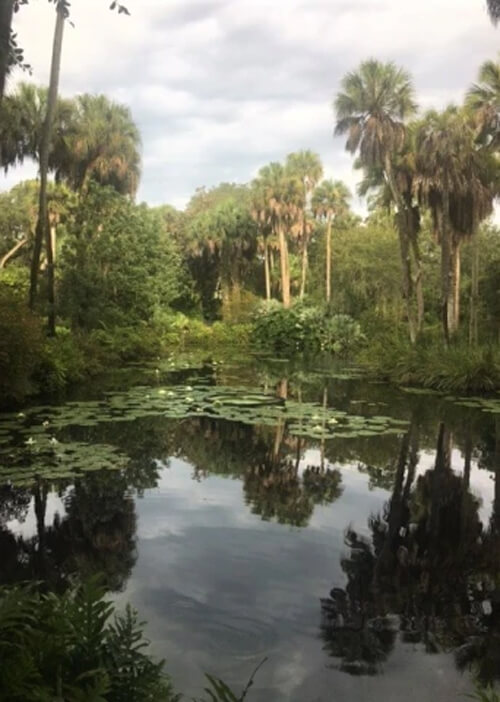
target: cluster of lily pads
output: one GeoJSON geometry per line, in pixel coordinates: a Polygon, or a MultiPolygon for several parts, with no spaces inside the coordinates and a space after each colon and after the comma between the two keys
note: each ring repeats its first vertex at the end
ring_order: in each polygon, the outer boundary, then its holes
{"type": "Polygon", "coordinates": [[[453,397],[444,398],[452,401],[457,405],[464,407],[476,409],[480,410],[480,411],[492,414],[500,414],[500,398],[490,397],[461,397],[457,398],[453,397]]]}
{"type": "Polygon", "coordinates": [[[32,424],[22,412],[14,417],[2,418],[0,426],[0,482],[23,486],[31,486],[38,477],[50,480],[70,479],[81,473],[102,470],[120,470],[128,464],[128,458],[115,447],[105,444],[87,443],[79,441],[61,441],[57,439],[49,420],[45,419],[40,423],[32,424]]]}
{"type": "Polygon", "coordinates": [[[121,392],[109,393],[103,399],[94,401],[70,402],[59,406],[46,406],[29,408],[23,413],[0,416],[0,480],[18,483],[32,481],[36,475],[55,479],[74,476],[82,472],[104,469],[122,469],[129,459],[115,448],[104,444],[61,441],[57,433],[70,426],[92,427],[105,422],[130,422],[140,418],[163,416],[174,419],[183,419],[191,417],[207,417],[250,424],[275,426],[286,421],[290,434],[316,439],[349,438],[401,433],[406,425],[405,421],[383,416],[366,417],[312,403],[287,400],[262,392],[249,392],[247,388],[198,385],[178,385],[163,387],[139,386],[121,392]]]}

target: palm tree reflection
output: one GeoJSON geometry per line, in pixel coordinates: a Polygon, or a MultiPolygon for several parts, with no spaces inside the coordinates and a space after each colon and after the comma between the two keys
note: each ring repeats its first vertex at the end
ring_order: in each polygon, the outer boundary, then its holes
{"type": "MultiPolygon", "coordinates": [[[[344,588],[333,587],[329,597],[321,601],[322,617],[321,631],[327,653],[340,660],[339,668],[353,674],[375,674],[390,654],[397,640],[419,646],[427,652],[454,650],[457,664],[462,667],[474,663],[481,680],[487,683],[500,678],[500,588],[497,581],[500,571],[498,534],[494,508],[491,527],[485,532],[478,515],[479,501],[469,492],[470,456],[466,449],[464,474],[460,477],[451,470],[452,435],[445,423],[440,425],[434,467],[415,479],[418,457],[418,435],[414,421],[401,442],[391,497],[382,513],[369,519],[370,539],[362,537],[351,529],[347,530],[345,540],[350,554],[340,561],[348,582],[344,588]]],[[[500,465],[500,440],[498,431],[495,450],[496,466],[500,465]]]]}

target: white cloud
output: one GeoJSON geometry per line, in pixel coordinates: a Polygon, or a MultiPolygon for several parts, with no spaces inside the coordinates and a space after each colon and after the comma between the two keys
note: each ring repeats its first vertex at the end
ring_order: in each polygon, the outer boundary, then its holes
{"type": "MultiPolygon", "coordinates": [[[[246,181],[253,177],[260,166],[298,148],[311,148],[321,153],[327,174],[344,179],[353,190],[357,180],[350,157],[344,153],[342,140],[332,138],[333,116],[330,103],[343,74],[369,55],[393,60],[411,70],[423,109],[460,100],[482,61],[497,54],[498,34],[488,21],[483,0],[422,0],[418,3],[384,0],[255,0],[128,0],[131,18],[109,13],[107,0],[74,0],[72,18],[76,27],[66,27],[61,84],[61,93],[103,92],[130,106],[143,134],[144,166],[140,198],[153,203],[168,201],[182,206],[196,187],[230,179],[246,181]]],[[[22,8],[16,18],[16,32],[34,69],[33,80],[47,83],[54,11],[46,0],[40,0],[22,8]]],[[[25,175],[26,169],[12,172],[0,184],[4,189],[25,175]]],[[[27,77],[15,75],[12,82],[27,77]]]]}

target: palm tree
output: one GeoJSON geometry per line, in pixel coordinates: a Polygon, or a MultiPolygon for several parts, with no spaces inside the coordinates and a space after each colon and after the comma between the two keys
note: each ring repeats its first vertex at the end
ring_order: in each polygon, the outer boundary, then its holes
{"type": "MultiPolygon", "coordinates": [[[[57,103],[63,39],[65,22],[69,15],[70,0],[49,0],[56,5],[56,19],[52,51],[51,67],[46,112],[40,147],[40,185],[39,212],[36,230],[30,279],[29,301],[30,309],[34,307],[37,293],[40,255],[44,239],[47,247],[48,297],[48,330],[50,335],[55,335],[54,265],[47,206],[47,185],[49,165],[49,154],[57,103]]],[[[109,9],[117,9],[119,13],[129,14],[127,9],[116,2],[112,2],[109,9]]]]}
{"type": "MultiPolygon", "coordinates": [[[[478,141],[484,147],[494,152],[498,150],[500,143],[500,61],[487,61],[480,66],[478,82],[471,87],[467,94],[466,107],[471,110],[478,129],[478,141]]],[[[472,232],[473,238],[473,245],[469,323],[469,344],[477,343],[478,339],[479,269],[479,247],[476,232],[472,232]]]]}
{"type": "Polygon", "coordinates": [[[464,238],[474,236],[480,222],[492,212],[497,186],[496,166],[489,153],[476,147],[473,127],[466,112],[450,105],[443,113],[429,112],[417,130],[417,176],[415,180],[415,188],[420,202],[430,208],[435,232],[441,247],[441,297],[443,330],[447,344],[458,329],[460,313],[460,247],[464,238]]]}
{"type": "Polygon", "coordinates": [[[56,9],[56,20],[53,44],[50,77],[46,112],[40,147],[40,187],[38,220],[35,232],[35,238],[30,280],[29,302],[30,308],[34,308],[37,290],[40,256],[44,239],[47,247],[48,297],[48,330],[50,335],[55,335],[55,298],[53,257],[52,244],[48,220],[47,197],[47,187],[49,164],[49,153],[53,130],[53,126],[57,103],[64,27],[68,12],[65,0],[59,0],[56,9]]]}
{"type": "Polygon", "coordinates": [[[500,133],[500,60],[495,61],[490,60],[483,63],[479,70],[478,81],[469,90],[467,96],[467,105],[475,115],[480,133],[481,141],[491,148],[497,149],[499,145],[500,133]]]}
{"type": "Polygon", "coordinates": [[[348,211],[348,202],[351,197],[350,192],[345,184],[341,181],[324,180],[317,187],[313,193],[312,200],[312,208],[315,215],[326,223],[325,254],[326,267],[325,268],[325,279],[326,301],[328,304],[331,299],[331,237],[332,225],[335,218],[344,214],[348,211]]]}
{"type": "Polygon", "coordinates": [[[271,299],[271,282],[269,252],[269,238],[272,234],[272,214],[265,196],[265,191],[260,181],[256,180],[252,185],[251,196],[251,215],[257,225],[260,235],[259,248],[262,250],[264,262],[265,292],[267,302],[271,299]]]}
{"type": "Polygon", "coordinates": [[[292,153],[287,156],[286,167],[293,176],[298,178],[303,186],[301,239],[302,239],[302,259],[301,274],[300,299],[303,299],[305,293],[308,262],[308,245],[310,227],[308,227],[307,216],[307,210],[311,193],[319,181],[323,174],[323,168],[320,157],[316,154],[309,150],[304,150],[296,153],[292,153]]]}
{"type": "Polygon", "coordinates": [[[65,133],[55,167],[56,180],[65,180],[71,188],[78,192],[87,190],[91,179],[102,185],[112,185],[119,193],[134,195],[138,186],[140,174],[140,133],[132,118],[129,108],[114,102],[102,95],[81,95],[76,98],[73,112],[65,133]]]}
{"type": "Polygon", "coordinates": [[[383,63],[371,59],[362,63],[357,71],[350,72],[342,79],[341,88],[334,102],[336,117],[335,135],[347,134],[346,149],[354,154],[358,152],[362,168],[379,168],[382,172],[398,211],[397,219],[403,275],[403,292],[408,316],[410,340],[415,343],[418,327],[412,303],[413,296],[410,225],[413,220],[413,214],[399,186],[394,170],[394,160],[405,149],[406,121],[417,111],[411,78],[408,73],[391,62],[383,63]]]}
{"type": "Polygon", "coordinates": [[[300,208],[301,186],[298,180],[290,175],[281,163],[273,162],[260,170],[255,187],[260,187],[271,214],[271,224],[273,231],[278,237],[280,256],[282,301],[285,308],[289,307],[291,302],[290,291],[290,272],[288,240],[291,227],[296,220],[300,208]]]}

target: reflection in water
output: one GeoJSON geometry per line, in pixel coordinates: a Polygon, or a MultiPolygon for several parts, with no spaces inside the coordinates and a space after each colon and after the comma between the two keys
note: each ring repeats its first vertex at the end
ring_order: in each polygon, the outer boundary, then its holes
{"type": "Polygon", "coordinates": [[[101,473],[86,477],[65,492],[63,499],[65,513],[62,518],[57,512],[51,524],[47,525],[46,517],[48,486],[46,482],[37,481],[31,492],[5,489],[2,502],[3,507],[0,516],[0,545],[2,552],[0,575],[2,583],[29,580],[43,580],[51,587],[59,589],[67,586],[74,576],[86,578],[99,573],[104,587],[112,591],[122,590],[136,561],[135,537],[136,527],[134,502],[129,495],[127,483],[124,477],[101,473]],[[36,529],[32,536],[15,535],[7,529],[6,522],[14,518],[22,522],[31,503],[33,506],[36,529]]]}
{"type": "Polygon", "coordinates": [[[176,421],[158,417],[92,427],[69,427],[68,439],[115,445],[132,459],[126,470],[110,473],[89,473],[76,482],[38,482],[31,489],[0,488],[0,582],[45,579],[50,587],[63,589],[73,577],[101,573],[107,589],[133,599],[155,632],[159,654],[185,668],[188,681],[194,668],[225,675],[235,669],[245,677],[251,658],[269,655],[268,699],[293,700],[320,699],[315,676],[328,675],[324,688],[362,683],[337,671],[360,675],[387,674],[370,680],[371,686],[397,674],[397,666],[407,677],[417,666],[400,667],[403,647],[416,659],[430,652],[452,652],[458,668],[474,667],[483,682],[500,678],[500,424],[475,423],[463,409],[448,415],[418,396],[388,398],[386,388],[363,388],[361,400],[351,385],[316,380],[310,385],[274,378],[269,381],[280,397],[338,407],[352,413],[412,418],[405,434],[330,441],[290,435],[286,418],[260,427],[203,416],[176,421]],[[494,503],[490,516],[474,493],[478,475],[494,476],[494,503]],[[321,642],[318,638],[318,598],[333,578],[331,595],[321,601],[321,642]],[[273,660],[281,657],[282,681],[274,681],[273,660]],[[50,501],[57,494],[62,512],[52,517],[50,501]],[[457,446],[464,459],[456,474],[457,446]],[[347,551],[339,561],[341,534],[347,551]]]}
{"type": "Polygon", "coordinates": [[[500,456],[498,425],[494,451],[496,474],[495,503],[489,528],[484,530],[478,515],[479,501],[469,492],[470,454],[466,450],[463,476],[459,477],[451,469],[452,433],[444,423],[440,424],[434,467],[414,481],[418,457],[418,435],[414,421],[402,440],[391,495],[382,514],[369,518],[370,539],[362,537],[349,528],[344,539],[351,552],[340,563],[348,581],[344,588],[334,587],[329,597],[321,601],[322,615],[321,631],[327,653],[340,660],[340,669],[355,674],[375,674],[393,649],[398,632],[402,642],[422,646],[427,653],[454,650],[457,663],[461,668],[473,664],[481,681],[488,684],[500,678],[500,552],[498,548],[498,460],[500,456]]]}

